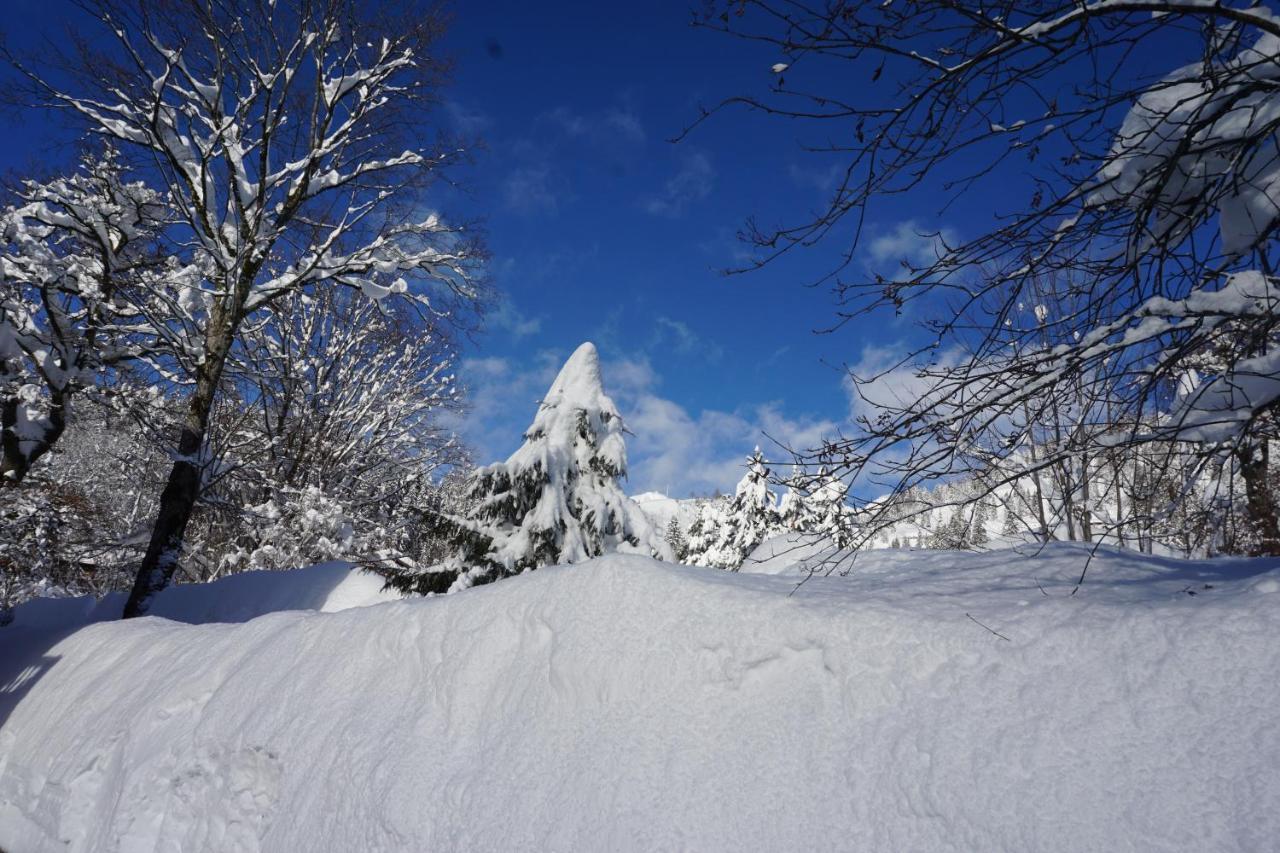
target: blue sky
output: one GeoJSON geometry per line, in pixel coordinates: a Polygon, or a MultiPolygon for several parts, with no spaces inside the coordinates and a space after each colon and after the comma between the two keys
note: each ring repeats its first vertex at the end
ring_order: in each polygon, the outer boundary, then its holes
{"type": "MultiPolygon", "coordinates": [[[[465,351],[460,373],[472,390],[475,411],[461,426],[483,463],[511,453],[562,359],[584,340],[596,341],[605,359],[605,380],[630,426],[631,490],[659,489],[678,495],[733,488],[746,454],[768,434],[801,445],[810,444],[848,420],[851,405],[839,366],[882,362],[913,332],[908,317],[853,324],[830,336],[811,333],[832,320],[832,299],[824,289],[806,288],[830,258],[820,251],[751,275],[726,278],[717,271],[741,261],[743,249],[733,234],[749,214],[774,223],[818,205],[835,180],[834,163],[799,150],[796,126],[737,113],[710,122],[678,145],[668,141],[696,116],[699,104],[768,84],[774,57],[767,50],[689,27],[689,3],[457,3],[445,47],[458,64],[439,119],[486,142],[462,177],[463,190],[433,200],[445,210],[486,219],[494,282],[503,297],[487,328],[465,351]]],[[[929,250],[916,229],[955,229],[963,210],[947,222],[902,200],[877,209],[860,263],[892,273],[898,258],[929,250]]],[[[36,114],[7,112],[1,115],[0,167],[20,173],[29,163],[69,158],[71,133],[36,114]]],[[[9,0],[8,36],[18,41],[57,26],[69,6],[55,0],[9,0]]]]}
{"type": "MultiPolygon", "coordinates": [[[[743,456],[769,435],[809,444],[847,419],[851,407],[839,365],[883,357],[913,330],[904,320],[852,325],[833,335],[812,334],[832,321],[832,298],[826,290],[805,287],[830,259],[821,253],[751,275],[726,277],[718,271],[744,258],[734,233],[751,213],[773,222],[818,205],[834,184],[836,163],[799,150],[795,127],[739,113],[705,124],[678,145],[668,141],[698,114],[698,107],[750,87],[768,86],[776,57],[753,46],[689,27],[689,3],[601,4],[500,3],[459,7],[447,44],[459,61],[448,112],[461,128],[482,133],[488,145],[469,177],[470,201],[488,220],[494,279],[506,299],[464,369],[478,408],[467,429],[485,460],[511,451],[558,362],[583,340],[595,340],[605,358],[605,380],[630,424],[631,488],[668,490],[675,494],[732,488],[741,473],[743,456]]],[[[892,271],[899,256],[929,249],[915,230],[950,227],[908,207],[887,208],[867,245],[865,264],[892,271]]]]}

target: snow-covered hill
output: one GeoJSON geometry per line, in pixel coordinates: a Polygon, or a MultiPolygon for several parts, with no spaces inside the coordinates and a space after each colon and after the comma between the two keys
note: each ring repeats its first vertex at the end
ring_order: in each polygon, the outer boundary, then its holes
{"type": "MultiPolygon", "coordinates": [[[[853,573],[796,585],[794,571],[775,577],[686,568],[630,555],[547,569],[460,594],[324,612],[278,612],[238,624],[181,624],[157,618],[52,629],[30,622],[0,629],[0,848],[11,851],[770,850],[1264,850],[1280,835],[1280,685],[1280,562],[1175,562],[1103,550],[1077,596],[1069,595],[1088,551],[1057,545],[1039,555],[882,551],[861,553],[853,573]]],[[[218,583],[202,591],[212,600],[239,596],[218,583]]]]}
{"type": "Polygon", "coordinates": [[[697,515],[701,500],[693,498],[682,499],[672,498],[660,492],[644,492],[631,497],[632,501],[637,504],[657,531],[665,531],[672,518],[677,518],[681,531],[686,531],[697,515]]]}

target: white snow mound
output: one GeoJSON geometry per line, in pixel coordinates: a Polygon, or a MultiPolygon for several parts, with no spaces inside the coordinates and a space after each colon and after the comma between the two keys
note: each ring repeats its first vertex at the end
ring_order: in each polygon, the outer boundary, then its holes
{"type": "MultiPolygon", "coordinates": [[[[330,612],[397,600],[403,596],[385,588],[384,580],[343,561],[334,561],[289,571],[253,571],[238,573],[208,584],[182,584],[168,587],[155,597],[150,614],[183,623],[243,622],[268,613],[289,610],[311,610],[330,612]]],[[[77,627],[87,623],[119,619],[127,596],[122,593],[114,593],[99,599],[90,596],[36,599],[14,608],[14,627],[51,630],[77,627]]]]}
{"type": "Polygon", "coordinates": [[[772,850],[1263,850],[1280,836],[1280,683],[1280,563],[1273,561],[1174,562],[1102,551],[1077,596],[1069,595],[1087,551],[1057,546],[1039,555],[870,552],[844,577],[760,576],[673,566],[637,556],[609,556],[575,566],[550,568],[454,595],[325,613],[283,611],[239,624],[183,625],[157,618],[94,624],[64,633],[19,626],[0,629],[0,848],[11,851],[772,850]]]}

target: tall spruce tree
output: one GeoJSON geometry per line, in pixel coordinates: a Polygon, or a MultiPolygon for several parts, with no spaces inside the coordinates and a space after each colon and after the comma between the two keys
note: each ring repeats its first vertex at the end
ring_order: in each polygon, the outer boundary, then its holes
{"type": "Polygon", "coordinates": [[[627,473],[623,422],[613,401],[604,393],[597,349],[589,342],[581,345],[561,369],[524,436],[524,444],[505,461],[475,470],[467,491],[472,507],[464,518],[448,519],[459,540],[458,552],[439,566],[400,585],[422,592],[456,590],[486,583],[548,565],[580,562],[616,550],[668,555],[662,536],[656,535],[640,508],[625,495],[617,481],[627,473]]]}

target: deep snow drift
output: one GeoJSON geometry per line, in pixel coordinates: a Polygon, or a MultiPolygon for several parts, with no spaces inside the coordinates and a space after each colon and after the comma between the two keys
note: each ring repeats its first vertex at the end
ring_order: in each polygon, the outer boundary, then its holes
{"type": "Polygon", "coordinates": [[[0,631],[0,847],[11,851],[560,850],[1263,850],[1280,837],[1280,640],[1280,562],[1174,562],[1101,551],[1078,595],[1068,595],[1087,551],[1063,546],[1038,555],[879,551],[862,554],[849,577],[814,578],[796,589],[797,571],[774,576],[733,574],[620,555],[538,572],[458,594],[323,613],[282,611],[239,624],[184,625],[156,618],[54,631],[18,624],[0,631]]]}

